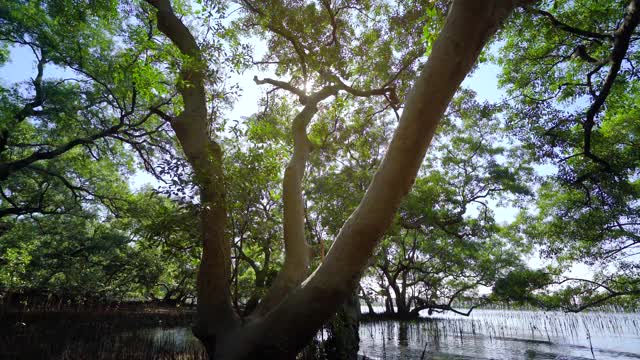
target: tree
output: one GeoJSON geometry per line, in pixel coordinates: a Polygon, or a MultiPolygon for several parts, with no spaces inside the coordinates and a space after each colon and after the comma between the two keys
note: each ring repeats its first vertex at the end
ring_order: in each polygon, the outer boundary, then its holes
{"type": "Polygon", "coordinates": [[[126,230],[121,229],[117,220],[106,221],[94,213],[86,213],[82,217],[78,214],[28,218],[21,221],[0,237],[0,257],[3,262],[0,272],[0,282],[3,292],[23,294],[29,298],[29,294],[47,297],[51,296],[56,300],[48,305],[58,306],[67,302],[81,303],[99,300],[104,301],[120,300],[129,297],[139,297],[147,294],[164,271],[162,262],[156,260],[154,254],[137,247],[129,246],[132,240],[126,230]]]}
{"type": "Polygon", "coordinates": [[[130,247],[145,256],[157,271],[156,276],[139,285],[146,290],[140,294],[146,298],[150,297],[165,304],[175,306],[194,300],[196,296],[195,278],[198,261],[201,255],[201,245],[197,239],[198,228],[197,219],[198,208],[193,203],[183,203],[168,198],[151,190],[147,190],[134,195],[117,221],[118,228],[128,235],[130,247]]]}
{"type": "Polygon", "coordinates": [[[4,265],[2,286],[10,291],[28,289],[72,296],[83,296],[88,292],[102,299],[147,296],[162,273],[156,254],[130,245],[131,233],[110,216],[120,217],[127,214],[133,202],[126,179],[141,165],[162,180],[162,163],[156,164],[161,156],[175,155],[167,124],[152,111],[157,106],[175,106],[175,95],[163,83],[163,58],[170,47],[159,46],[145,25],[134,26],[128,20],[149,18],[150,14],[139,7],[108,1],[75,2],[53,0],[49,1],[0,1],[0,40],[3,46],[22,47],[31,50],[36,61],[33,77],[30,81],[3,86],[0,90],[0,216],[2,222],[0,256],[4,265]],[[85,259],[84,271],[80,271],[76,259],[85,259]]]}
{"type": "MultiPolygon", "coordinates": [[[[389,99],[397,99],[394,82],[406,68],[410,67],[415,56],[401,57],[399,63],[402,67],[396,73],[392,73],[393,64],[379,66],[389,78],[379,88],[363,89],[358,85],[371,82],[368,76],[358,80],[357,85],[346,85],[340,76],[348,77],[352,67],[370,59],[370,53],[365,56],[357,51],[371,42],[368,36],[364,36],[364,43],[352,44],[357,40],[345,35],[359,31],[356,21],[346,22],[338,14],[342,9],[334,9],[326,2],[321,10],[312,5],[293,6],[285,7],[276,3],[266,6],[244,1],[243,3],[251,15],[250,21],[258,20],[267,23],[263,27],[277,35],[269,38],[270,50],[265,59],[276,59],[276,73],[289,75],[293,78],[288,82],[271,79],[254,79],[257,85],[268,84],[286,91],[297,97],[302,109],[292,118],[290,131],[293,139],[293,152],[285,170],[283,182],[283,230],[285,250],[285,259],[282,270],[256,310],[256,315],[263,315],[281,301],[291,289],[297,287],[308,274],[311,258],[306,238],[305,221],[306,217],[303,196],[303,180],[309,157],[315,145],[309,138],[309,125],[318,114],[321,102],[344,93],[353,97],[370,98],[377,96],[385,98],[391,107],[398,106],[389,99]],[[310,21],[317,23],[325,20],[332,30],[331,37],[327,44],[322,43],[326,35],[322,32],[308,36],[305,25],[310,21]],[[294,60],[279,54],[296,54],[294,60]],[[339,46],[340,42],[352,43],[349,47],[339,46]],[[315,52],[312,44],[323,44],[315,52]],[[350,59],[346,66],[344,58],[350,59]],[[324,16],[325,10],[330,16],[324,16]],[[338,28],[337,22],[343,23],[338,28]],[[286,27],[281,23],[287,21],[286,27]],[[286,47],[292,48],[285,52],[286,47]]],[[[387,52],[391,49],[380,47],[387,52]]]]}
{"type": "Polygon", "coordinates": [[[159,88],[158,96],[151,94],[149,84],[159,81],[160,70],[155,68],[157,61],[144,54],[152,39],[147,39],[143,29],[125,26],[124,19],[109,0],[78,4],[54,0],[42,4],[34,1],[4,1],[0,3],[0,38],[2,43],[31,49],[37,61],[37,69],[31,81],[0,89],[0,108],[3,120],[0,126],[0,217],[40,214],[68,213],[84,204],[103,206],[115,213],[122,204],[122,192],[126,185],[118,174],[130,175],[134,168],[134,152],[147,169],[153,171],[152,161],[158,154],[171,153],[170,139],[163,130],[165,123],[152,115],[151,108],[171,102],[171,95],[159,88]],[[125,39],[145,39],[137,43],[137,47],[123,48],[118,44],[117,37],[125,39]]]}
{"type": "Polygon", "coordinates": [[[512,269],[522,267],[520,257],[522,252],[517,243],[511,242],[506,228],[497,222],[488,202],[495,201],[523,203],[531,193],[526,184],[530,182],[532,170],[521,157],[522,151],[515,145],[500,140],[499,106],[477,103],[474,92],[462,91],[454,100],[437,133],[437,140],[432,146],[433,150],[427,155],[421,176],[417,178],[412,191],[401,205],[397,225],[383,240],[372,267],[373,286],[368,287],[371,293],[378,290],[385,300],[387,314],[403,318],[416,318],[421,310],[442,312],[447,310],[467,315],[476,307],[491,301],[487,295],[480,296],[477,291],[481,287],[490,288],[496,280],[504,276],[512,269]],[[463,302],[470,311],[464,312],[456,311],[453,304],[463,302]]]}
{"type": "MultiPolygon", "coordinates": [[[[241,322],[230,301],[230,243],[225,236],[227,217],[222,155],[222,148],[209,134],[207,119],[206,92],[204,86],[203,53],[189,30],[176,14],[167,0],[148,0],[157,11],[158,27],[175,45],[186,59],[181,65],[179,89],[185,107],[175,115],[166,115],[194,172],[200,190],[203,252],[198,281],[198,304],[199,320],[196,331],[212,358],[293,357],[357,286],[357,280],[373,253],[374,248],[389,226],[402,199],[411,187],[439,120],[460,83],[471,69],[484,45],[515,7],[529,3],[525,1],[455,1],[427,62],[407,98],[399,124],[383,160],[360,204],[345,223],[322,264],[301,284],[277,295],[281,300],[260,315],[241,322]]],[[[284,223],[294,220],[285,216],[284,223]]],[[[294,246],[304,248],[299,242],[294,246]]]]}
{"type": "Polygon", "coordinates": [[[538,188],[536,208],[520,217],[521,235],[541,248],[544,256],[559,262],[563,269],[574,263],[590,264],[595,272],[594,278],[580,279],[557,275],[549,279],[550,283],[568,286],[560,296],[563,301],[548,301],[548,306],[580,311],[590,306],[598,306],[612,298],[640,295],[640,266],[635,256],[640,242],[640,188],[638,184],[639,135],[638,78],[638,25],[640,21],[640,1],[613,1],[604,3],[595,1],[545,1],[517,17],[506,30],[506,42],[497,60],[503,67],[502,82],[512,97],[509,131],[530,150],[528,156],[547,167],[547,174],[538,188]],[[531,31],[532,38],[524,44],[518,37],[524,31],[531,31]]]}

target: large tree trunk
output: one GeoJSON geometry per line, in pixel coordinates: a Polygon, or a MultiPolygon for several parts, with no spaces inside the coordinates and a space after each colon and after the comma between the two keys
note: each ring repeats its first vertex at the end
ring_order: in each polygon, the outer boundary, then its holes
{"type": "MultiPolygon", "coordinates": [[[[202,73],[192,70],[185,72],[184,80],[192,85],[180,89],[184,100],[184,113],[171,123],[196,174],[204,207],[202,218],[204,252],[199,275],[198,288],[199,335],[213,359],[293,359],[357,287],[360,276],[380,239],[388,228],[401,201],[411,187],[439,122],[456,90],[476,61],[480,51],[502,22],[516,6],[532,2],[524,0],[455,0],[443,29],[422,72],[409,95],[398,126],[381,165],[361,202],[342,228],[324,261],[316,271],[287,295],[270,311],[241,325],[231,305],[228,281],[230,270],[230,242],[223,239],[226,216],[224,205],[224,192],[219,148],[209,138],[206,123],[206,106],[202,81],[202,73]]],[[[168,0],[146,0],[158,9],[158,26],[178,47],[183,53],[199,64],[202,58],[195,41],[184,25],[172,11],[168,0]]]]}
{"type": "Polygon", "coordinates": [[[195,174],[195,179],[200,191],[200,208],[201,237],[203,251],[199,269],[197,286],[198,294],[198,321],[193,331],[202,341],[210,354],[216,353],[217,344],[227,341],[225,334],[240,324],[238,316],[232,306],[229,280],[231,273],[231,243],[224,237],[227,221],[226,197],[222,159],[222,150],[216,142],[212,140],[211,127],[207,120],[206,92],[204,86],[205,63],[202,58],[199,47],[189,30],[174,13],[169,0],[147,0],[157,11],[158,27],[191,61],[183,65],[180,74],[182,83],[178,88],[184,103],[184,109],[178,116],[172,117],[160,112],[160,109],[153,109],[170,123],[195,174]]]}

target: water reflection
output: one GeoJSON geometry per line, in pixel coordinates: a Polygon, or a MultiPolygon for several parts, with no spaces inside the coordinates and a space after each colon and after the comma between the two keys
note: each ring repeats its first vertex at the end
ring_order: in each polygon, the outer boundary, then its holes
{"type": "MultiPolygon", "coordinates": [[[[478,310],[471,317],[447,316],[421,321],[404,322],[396,321],[383,321],[362,323],[360,329],[360,355],[373,359],[563,359],[569,360],[586,359],[611,360],[640,359],[640,315],[629,313],[594,313],[574,314],[528,311],[510,311],[478,310]]],[[[72,359],[139,359],[158,358],[205,359],[204,349],[193,336],[189,327],[163,327],[129,330],[95,326],[73,327],[56,326],[36,329],[29,327],[0,336],[0,358],[22,359],[39,358],[55,359],[59,358],[72,359]]]]}
{"type": "Polygon", "coordinates": [[[409,327],[408,323],[404,322],[400,322],[398,325],[399,329],[398,336],[398,345],[402,347],[405,347],[409,345],[407,332],[409,327]]]}
{"type": "Polygon", "coordinates": [[[361,326],[361,335],[360,354],[373,359],[572,359],[640,359],[640,315],[627,313],[597,313],[569,314],[552,312],[522,311],[506,311],[484,310],[469,318],[456,316],[443,316],[429,321],[407,322],[390,321],[366,323],[361,326]]]}
{"type": "MultiPolygon", "coordinates": [[[[498,311],[484,310],[469,318],[447,316],[429,321],[402,322],[398,321],[385,321],[362,323],[360,329],[360,355],[373,359],[434,359],[438,360],[469,359],[547,359],[580,360],[587,359],[610,360],[640,359],[640,314],[595,313],[575,314],[512,311],[498,311]],[[591,344],[586,335],[588,331],[591,336],[591,344]]],[[[192,344],[193,338],[188,328],[170,329],[156,329],[151,332],[155,341],[166,343],[169,337],[176,344],[192,344]]]]}
{"type": "MultiPolygon", "coordinates": [[[[364,323],[360,326],[360,355],[372,359],[434,359],[438,360],[469,359],[554,359],[577,360],[587,359],[610,360],[640,359],[640,314],[597,313],[569,314],[551,312],[479,310],[471,317],[444,316],[426,321],[383,321],[364,323]],[[587,333],[592,337],[590,343],[587,333]]],[[[188,328],[162,329],[158,328],[136,333],[152,339],[154,343],[186,349],[199,346],[188,328]]]]}

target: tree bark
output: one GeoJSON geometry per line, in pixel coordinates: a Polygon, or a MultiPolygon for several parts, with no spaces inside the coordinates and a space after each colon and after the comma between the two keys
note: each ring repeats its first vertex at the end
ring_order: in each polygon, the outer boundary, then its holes
{"type": "Polygon", "coordinates": [[[285,252],[285,261],[274,282],[252,315],[257,316],[263,315],[280,303],[292,289],[298,286],[308,275],[310,260],[310,250],[305,237],[305,222],[304,203],[302,195],[302,183],[305,173],[307,161],[312,148],[311,144],[307,136],[307,127],[313,117],[317,112],[317,102],[307,102],[302,111],[294,118],[292,126],[292,133],[294,141],[294,150],[290,161],[285,170],[283,182],[284,225],[283,223],[285,252]]]}

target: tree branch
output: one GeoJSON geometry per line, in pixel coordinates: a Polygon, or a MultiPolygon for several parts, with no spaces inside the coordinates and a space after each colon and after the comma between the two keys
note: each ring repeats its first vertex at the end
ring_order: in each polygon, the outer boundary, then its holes
{"type": "Polygon", "coordinates": [[[546,11],[539,9],[530,9],[531,12],[545,17],[556,27],[566,32],[585,38],[591,39],[608,40],[612,40],[614,36],[607,34],[603,34],[595,32],[584,30],[564,23],[559,20],[552,14],[546,11]]]}
{"type": "Polygon", "coordinates": [[[257,85],[268,84],[272,85],[276,88],[286,90],[298,96],[301,103],[304,104],[307,102],[307,96],[305,91],[294,86],[290,82],[286,82],[278,80],[267,78],[261,80],[255,75],[253,79],[257,85]]]}
{"type": "Polygon", "coordinates": [[[608,162],[593,153],[592,148],[592,130],[595,125],[595,117],[600,111],[610,93],[616,79],[621,68],[621,64],[627,53],[632,35],[640,21],[640,0],[632,0],[628,7],[621,26],[614,32],[614,47],[609,59],[611,66],[600,91],[587,111],[585,120],[583,123],[584,137],[583,152],[586,157],[601,165],[606,170],[610,170],[611,166],[608,162]]]}
{"type": "Polygon", "coordinates": [[[46,160],[54,158],[63,154],[80,145],[92,144],[99,139],[105,138],[117,133],[124,124],[120,123],[97,133],[83,138],[77,138],[59,146],[53,150],[47,151],[37,151],[25,158],[8,162],[0,163],[0,181],[5,180],[13,173],[28,166],[33,163],[42,160],[46,160]]]}
{"type": "Polygon", "coordinates": [[[250,12],[263,17],[268,21],[266,25],[267,29],[279,35],[291,43],[299,59],[302,70],[304,80],[307,81],[308,77],[308,73],[306,57],[306,52],[303,46],[298,39],[297,36],[283,26],[281,26],[282,23],[280,19],[275,20],[256,5],[247,0],[240,0],[250,12]]]}

